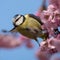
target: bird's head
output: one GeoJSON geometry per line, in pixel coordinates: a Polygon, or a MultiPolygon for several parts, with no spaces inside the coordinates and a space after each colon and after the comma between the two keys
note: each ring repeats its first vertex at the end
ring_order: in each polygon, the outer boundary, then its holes
{"type": "Polygon", "coordinates": [[[22,24],[23,24],[24,20],[25,22],[25,17],[23,15],[17,14],[13,17],[13,25],[16,27],[22,24]]]}

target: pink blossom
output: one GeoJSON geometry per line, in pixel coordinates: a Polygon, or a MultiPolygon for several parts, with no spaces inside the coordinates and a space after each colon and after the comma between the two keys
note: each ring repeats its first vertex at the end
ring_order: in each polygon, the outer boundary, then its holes
{"type": "MultiPolygon", "coordinates": [[[[36,56],[37,56],[39,60],[50,60],[54,55],[56,53],[60,52],[60,34],[55,38],[50,38],[46,40],[48,41],[44,41],[40,43],[40,46],[36,54],[36,56]]],[[[59,59],[60,59],[60,58],[55,58],[56,60],[59,59]]]]}
{"type": "Polygon", "coordinates": [[[50,45],[55,46],[55,47],[59,53],[60,51],[60,47],[59,49],[60,45],[60,38],[58,37],[59,35],[56,37],[58,38],[54,38],[50,39],[50,42],[48,39],[49,44],[52,44],[50,45]]]}
{"type": "Polygon", "coordinates": [[[17,47],[21,45],[21,41],[17,38],[10,35],[4,35],[0,34],[0,49],[1,47],[8,48],[12,48],[17,47]]]}
{"type": "Polygon", "coordinates": [[[41,41],[40,46],[37,52],[36,53],[37,58],[38,56],[38,60],[49,60],[52,55],[58,51],[56,50],[55,46],[51,45],[46,41],[43,42],[42,43],[41,41]]]}
{"type": "Polygon", "coordinates": [[[53,30],[58,28],[59,25],[60,27],[60,14],[59,9],[58,9],[53,5],[49,5],[47,10],[45,10],[41,13],[40,18],[41,16],[41,20],[44,24],[43,25],[45,26],[44,29],[47,29],[49,33],[50,36],[56,37],[57,36],[53,33],[56,32],[53,30]]]}
{"type": "Polygon", "coordinates": [[[55,7],[59,8],[60,4],[60,2],[59,4],[60,0],[49,0],[49,3],[54,5],[55,7]]]}

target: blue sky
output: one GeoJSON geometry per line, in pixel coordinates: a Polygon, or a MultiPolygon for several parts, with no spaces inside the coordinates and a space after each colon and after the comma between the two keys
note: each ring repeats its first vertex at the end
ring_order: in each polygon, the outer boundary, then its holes
{"type": "Polygon", "coordinates": [[[6,28],[7,29],[11,29],[12,23],[12,17],[16,14],[24,14],[31,13],[35,14],[41,4],[41,1],[43,0],[0,0],[0,28],[2,29],[6,28]],[[2,27],[3,26],[5,27],[2,27]]]}
{"type": "MultiPolygon", "coordinates": [[[[12,22],[12,17],[16,14],[24,14],[22,15],[26,14],[31,13],[35,14],[41,4],[41,1],[43,0],[0,0],[0,32],[2,28],[3,29],[9,30],[13,27],[12,22]]],[[[35,56],[34,56],[36,51],[38,48],[38,47],[37,43],[33,41],[33,42],[35,45],[36,46],[32,49],[27,49],[27,48],[23,46],[20,48],[20,47],[13,49],[1,49],[0,47],[0,60],[36,60],[35,56]]]]}

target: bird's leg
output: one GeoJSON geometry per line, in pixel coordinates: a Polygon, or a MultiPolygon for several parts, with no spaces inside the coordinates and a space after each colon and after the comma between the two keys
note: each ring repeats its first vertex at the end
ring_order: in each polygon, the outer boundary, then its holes
{"type": "Polygon", "coordinates": [[[40,44],[38,40],[39,39],[35,39],[35,40],[38,44],[40,47],[40,44]]]}

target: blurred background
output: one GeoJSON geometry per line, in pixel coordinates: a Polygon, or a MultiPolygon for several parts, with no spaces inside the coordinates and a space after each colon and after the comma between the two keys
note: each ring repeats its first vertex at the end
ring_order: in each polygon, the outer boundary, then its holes
{"type": "MultiPolygon", "coordinates": [[[[35,12],[37,12],[39,7],[41,6],[42,2],[42,0],[0,0],[0,34],[2,29],[9,30],[12,28],[13,28],[12,21],[13,16],[16,14],[22,14],[22,15],[30,13],[35,14],[37,13],[35,12]]],[[[27,48],[24,46],[19,47],[12,49],[6,49],[0,48],[0,60],[37,60],[36,56],[35,58],[35,53],[37,50],[39,46],[38,45],[35,41],[32,41],[34,45],[34,48],[32,49],[27,48]]],[[[47,2],[47,4],[48,4],[48,3],[47,2]]]]}

